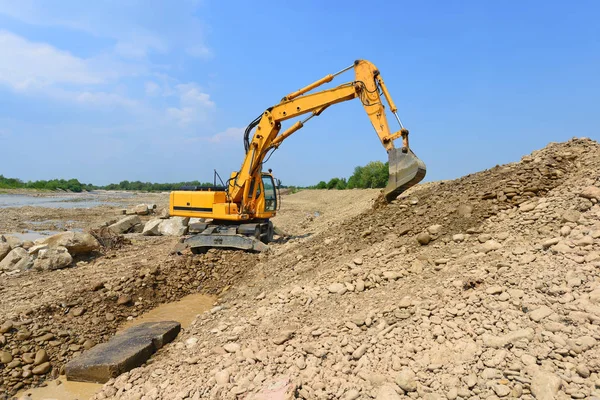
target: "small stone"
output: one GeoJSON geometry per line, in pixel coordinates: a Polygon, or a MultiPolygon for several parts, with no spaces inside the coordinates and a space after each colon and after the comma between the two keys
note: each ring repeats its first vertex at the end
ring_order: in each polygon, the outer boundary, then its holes
{"type": "Polygon", "coordinates": [[[289,340],[293,337],[295,332],[292,330],[284,330],[277,336],[273,339],[273,343],[277,345],[281,345],[289,340]]]}
{"type": "Polygon", "coordinates": [[[430,234],[426,232],[422,232],[417,235],[416,239],[420,245],[426,245],[430,243],[431,239],[431,238],[430,234]]]}
{"type": "Polygon", "coordinates": [[[355,286],[356,291],[361,292],[365,290],[365,282],[361,279],[360,279],[356,281],[355,286]]]}
{"type": "Polygon", "coordinates": [[[407,368],[405,368],[398,374],[395,381],[400,388],[406,392],[414,392],[417,388],[416,377],[413,371],[407,368]]]}
{"type": "Polygon", "coordinates": [[[364,344],[360,346],[352,353],[352,357],[356,360],[360,359],[366,352],[367,348],[368,350],[368,345],[366,344],[364,344]]]}
{"type": "Polygon", "coordinates": [[[6,351],[2,351],[1,353],[0,351],[0,363],[5,364],[6,364],[10,363],[13,359],[11,353],[10,353],[6,351]]]}
{"type": "Polygon", "coordinates": [[[363,263],[363,259],[359,257],[353,259],[353,263],[356,265],[362,265],[363,263]]]}
{"type": "Polygon", "coordinates": [[[328,290],[330,293],[341,294],[342,294],[347,290],[345,285],[341,283],[337,282],[336,283],[332,283],[332,284],[328,286],[328,290]]]}
{"type": "Polygon", "coordinates": [[[452,236],[453,241],[459,243],[459,242],[463,242],[465,239],[465,238],[464,234],[456,234],[452,236]]]}
{"type": "Polygon", "coordinates": [[[599,188],[595,186],[587,186],[589,187],[585,187],[580,193],[580,196],[589,199],[594,199],[598,201],[600,201],[600,188],[599,188]]]}
{"type": "Polygon", "coordinates": [[[71,310],[71,314],[75,317],[78,317],[84,314],[85,310],[85,308],[81,307],[76,307],[71,310]]]}
{"type": "Polygon", "coordinates": [[[115,318],[114,314],[110,313],[106,313],[105,317],[106,319],[106,321],[114,321],[115,319],[115,318]]]}
{"type": "Polygon", "coordinates": [[[458,390],[455,386],[448,391],[446,396],[448,399],[449,400],[455,400],[458,396],[458,390]]]}
{"type": "Polygon", "coordinates": [[[466,204],[462,204],[458,206],[457,211],[458,215],[462,217],[470,217],[473,211],[473,206],[466,204]]]}
{"type": "Polygon", "coordinates": [[[484,233],[480,234],[477,238],[479,242],[483,244],[484,243],[488,241],[492,238],[490,234],[484,233]]]}
{"type": "Polygon", "coordinates": [[[230,377],[230,372],[226,369],[220,371],[215,374],[215,381],[220,385],[225,385],[229,383],[230,377]]]}
{"type": "Polygon", "coordinates": [[[9,332],[13,327],[13,322],[9,320],[6,320],[0,327],[0,333],[3,334],[9,332]]]}
{"type": "Polygon", "coordinates": [[[570,222],[575,223],[580,219],[581,215],[582,214],[578,211],[574,210],[566,210],[562,215],[562,221],[565,222],[570,222]]]}
{"type": "Polygon", "coordinates": [[[548,239],[542,242],[542,244],[541,244],[544,249],[547,249],[554,245],[558,244],[560,241],[560,239],[558,238],[550,238],[552,239],[548,239]]]}
{"type": "Polygon", "coordinates": [[[580,376],[584,378],[588,378],[589,377],[591,373],[588,367],[582,364],[578,364],[576,367],[576,371],[580,376]]]}
{"type": "Polygon", "coordinates": [[[117,305],[127,305],[132,303],[132,297],[128,295],[120,295],[117,301],[117,305]]]}
{"type": "Polygon", "coordinates": [[[345,394],[343,398],[345,400],[355,400],[359,398],[360,394],[360,393],[358,390],[354,389],[349,389],[345,394]]]}
{"type": "Polygon", "coordinates": [[[552,309],[546,306],[542,306],[532,311],[529,315],[530,319],[536,322],[539,322],[553,313],[552,309]]]}
{"type": "Polygon", "coordinates": [[[507,386],[502,384],[498,384],[493,387],[495,393],[500,397],[504,397],[508,396],[511,392],[511,389],[507,386]]]}
{"type": "Polygon", "coordinates": [[[32,373],[35,375],[41,375],[45,374],[50,370],[51,366],[49,362],[46,362],[33,368],[32,373]]]}
{"type": "Polygon", "coordinates": [[[241,346],[237,343],[228,343],[223,346],[223,348],[229,353],[235,353],[241,349],[241,346]]]}
{"type": "Polygon", "coordinates": [[[442,228],[442,225],[437,224],[428,227],[427,230],[431,235],[437,235],[441,232],[442,228]]]}
{"type": "Polygon", "coordinates": [[[35,356],[34,363],[35,366],[42,364],[48,361],[48,356],[46,350],[42,349],[38,350],[35,356]]]}
{"type": "Polygon", "coordinates": [[[487,241],[481,245],[480,250],[481,252],[486,253],[502,248],[501,244],[493,240],[489,240],[487,241]]]}
{"type": "Polygon", "coordinates": [[[496,295],[501,293],[505,290],[500,286],[499,286],[495,285],[497,286],[492,286],[486,289],[486,293],[492,295],[496,295]]]}
{"type": "Polygon", "coordinates": [[[538,370],[533,376],[531,380],[530,390],[536,399],[545,400],[550,400],[554,399],[560,388],[561,384],[561,378],[553,373],[546,371],[542,370],[538,370]]]}
{"type": "Polygon", "coordinates": [[[381,386],[377,392],[376,400],[401,400],[402,398],[396,391],[392,385],[390,384],[386,384],[382,386],[381,386]]]}

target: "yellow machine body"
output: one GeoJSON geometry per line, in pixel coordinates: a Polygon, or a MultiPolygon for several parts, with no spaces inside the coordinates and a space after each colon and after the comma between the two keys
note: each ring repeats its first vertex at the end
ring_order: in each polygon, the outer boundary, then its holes
{"type": "Polygon", "coordinates": [[[267,109],[248,125],[244,134],[245,157],[239,171],[233,172],[223,188],[199,188],[195,190],[173,191],[170,198],[170,212],[172,216],[195,217],[212,220],[212,224],[203,226],[203,237],[194,239],[197,245],[207,247],[211,243],[223,247],[255,248],[255,246],[238,245],[233,239],[224,237],[223,231],[233,235],[236,222],[240,232],[253,235],[266,243],[272,236],[272,225],[268,220],[276,214],[278,200],[272,174],[261,171],[263,164],[268,155],[279,147],[285,139],[302,128],[306,122],[334,104],[355,99],[360,100],[371,123],[389,158],[390,178],[384,192],[386,200],[391,201],[398,195],[424,178],[426,169],[424,163],[409,149],[408,132],[403,126],[397,113],[397,109],[378,69],[368,60],[357,60],[350,66],[337,73],[328,75],[286,96],[277,104],[267,109]],[[314,89],[333,80],[338,75],[354,68],[355,80],[330,89],[307,93],[314,89]],[[401,128],[395,132],[390,131],[384,104],[384,98],[401,128]],[[282,122],[310,113],[307,119],[296,122],[281,133],[282,122]],[[402,138],[402,148],[395,148],[393,140],[402,138]]]}

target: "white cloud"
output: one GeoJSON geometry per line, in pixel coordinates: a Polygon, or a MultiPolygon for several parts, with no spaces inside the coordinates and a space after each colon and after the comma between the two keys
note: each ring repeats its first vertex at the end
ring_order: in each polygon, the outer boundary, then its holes
{"type": "Polygon", "coordinates": [[[124,57],[131,58],[142,58],[147,56],[149,52],[165,53],[170,49],[164,40],[157,36],[140,28],[136,31],[126,35],[123,38],[119,38],[115,47],[116,53],[124,57]]]}
{"type": "Polygon", "coordinates": [[[6,31],[0,31],[0,72],[0,82],[16,90],[23,91],[32,88],[45,87],[56,84],[99,84],[105,81],[104,77],[92,71],[85,60],[74,56],[68,52],[56,48],[44,43],[31,42],[21,37],[6,31]]]}
{"type": "Polygon", "coordinates": [[[157,95],[160,89],[160,86],[154,82],[150,81],[149,81],[145,83],[145,93],[150,96],[152,96],[157,95]]]}
{"type": "Polygon", "coordinates": [[[201,88],[194,83],[178,84],[176,88],[179,94],[180,103],[180,107],[169,107],[167,110],[167,115],[176,121],[182,127],[186,127],[195,122],[205,121],[211,111],[215,109],[215,104],[207,93],[202,92],[201,88]]]}
{"type": "Polygon", "coordinates": [[[203,44],[197,44],[186,48],[186,53],[191,56],[193,57],[206,59],[211,58],[213,54],[210,48],[203,44]]]}
{"type": "Polygon", "coordinates": [[[207,139],[210,142],[214,143],[227,142],[240,141],[240,144],[245,130],[246,129],[242,128],[231,127],[207,139]]]}

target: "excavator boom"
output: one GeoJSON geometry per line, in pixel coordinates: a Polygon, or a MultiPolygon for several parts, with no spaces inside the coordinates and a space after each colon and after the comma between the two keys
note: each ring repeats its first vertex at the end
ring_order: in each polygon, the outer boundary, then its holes
{"type": "Polygon", "coordinates": [[[246,154],[239,171],[232,173],[223,189],[201,188],[193,192],[177,191],[171,192],[170,207],[171,215],[207,219],[213,222],[196,225],[198,235],[189,239],[192,248],[225,247],[260,250],[264,247],[258,244],[258,240],[268,243],[273,237],[273,225],[268,219],[276,215],[277,199],[273,177],[263,171],[263,163],[288,137],[302,128],[312,118],[320,115],[329,107],[341,102],[359,99],[381,143],[387,152],[389,160],[389,181],[384,191],[385,199],[390,202],[407,189],[421,181],[426,173],[425,164],[410,150],[408,138],[409,132],[404,127],[398,115],[396,107],[378,69],[370,61],[358,60],[350,66],[334,74],[328,75],[286,96],[277,104],[267,109],[248,125],[244,134],[244,143],[246,154]],[[329,89],[311,92],[318,87],[331,81],[337,76],[352,69],[354,70],[355,80],[329,89]],[[397,132],[391,132],[385,110],[384,99],[399,125],[397,132]],[[293,123],[286,131],[281,132],[282,122],[308,114],[306,119],[293,123]],[[396,148],[393,142],[397,139],[402,139],[402,147],[396,148]]]}

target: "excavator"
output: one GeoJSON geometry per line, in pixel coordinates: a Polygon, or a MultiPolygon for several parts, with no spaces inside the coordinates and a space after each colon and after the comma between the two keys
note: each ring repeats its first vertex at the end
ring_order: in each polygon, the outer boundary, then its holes
{"type": "Polygon", "coordinates": [[[184,241],[194,254],[201,253],[211,248],[231,248],[258,252],[268,250],[268,243],[273,241],[274,227],[270,219],[276,215],[280,200],[277,195],[277,186],[271,170],[263,171],[263,165],[286,138],[299,130],[312,118],[318,116],[331,105],[355,99],[360,100],[389,158],[389,181],[383,192],[386,201],[390,202],[403,192],[421,181],[426,173],[426,166],[409,147],[408,132],[398,115],[397,109],[378,69],[368,60],[356,60],[352,65],[336,73],[328,75],[286,96],[277,104],[268,108],[248,125],[244,133],[245,157],[239,170],[232,172],[229,179],[220,186],[205,186],[184,188],[170,193],[170,216],[198,218],[200,222],[190,224],[190,232],[195,232],[184,241]],[[330,82],[337,76],[354,69],[354,80],[329,89],[311,92],[318,87],[330,82]],[[392,133],[388,124],[383,97],[401,129],[392,133]],[[297,121],[281,133],[282,122],[310,113],[306,119],[297,121]],[[393,140],[402,139],[402,147],[396,148],[393,140]]]}

